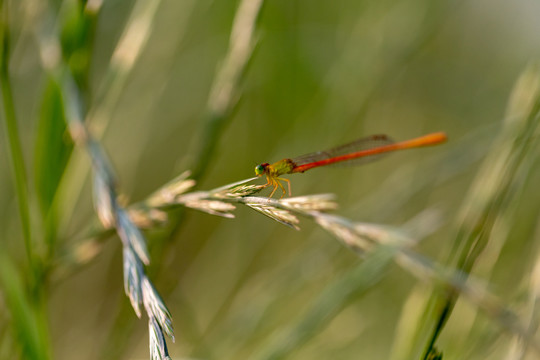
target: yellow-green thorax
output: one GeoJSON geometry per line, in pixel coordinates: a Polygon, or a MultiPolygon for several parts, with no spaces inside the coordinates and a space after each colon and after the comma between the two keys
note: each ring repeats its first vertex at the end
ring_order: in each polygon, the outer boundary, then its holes
{"type": "Polygon", "coordinates": [[[264,163],[260,164],[255,167],[255,174],[258,176],[262,176],[264,173],[268,176],[273,178],[278,177],[284,174],[290,174],[293,170],[296,165],[291,159],[284,159],[272,164],[264,163]]]}
{"type": "Polygon", "coordinates": [[[290,180],[283,178],[279,177],[284,174],[289,174],[293,172],[296,165],[291,159],[284,159],[273,164],[264,163],[260,164],[255,167],[255,174],[258,176],[266,175],[267,179],[267,183],[263,187],[273,186],[273,189],[269,196],[271,198],[277,189],[280,188],[283,192],[281,198],[287,193],[281,181],[284,181],[288,183],[289,197],[291,194],[290,180]]]}

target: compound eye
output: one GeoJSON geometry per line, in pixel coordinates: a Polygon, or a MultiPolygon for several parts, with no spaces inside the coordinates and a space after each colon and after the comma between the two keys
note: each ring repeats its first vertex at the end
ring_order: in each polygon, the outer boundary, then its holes
{"type": "Polygon", "coordinates": [[[255,173],[258,177],[259,176],[263,175],[265,170],[265,166],[262,165],[264,164],[260,164],[255,167],[255,173]]]}

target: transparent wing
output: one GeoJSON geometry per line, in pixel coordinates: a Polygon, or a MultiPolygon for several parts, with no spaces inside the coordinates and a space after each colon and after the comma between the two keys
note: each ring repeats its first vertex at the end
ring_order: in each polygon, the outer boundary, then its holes
{"type": "MultiPolygon", "coordinates": [[[[392,139],[385,135],[373,135],[368,137],[359,139],[354,141],[325,151],[321,151],[303,155],[291,160],[298,166],[303,165],[355,152],[376,148],[382,146],[389,145],[395,143],[392,139]]],[[[386,154],[377,154],[373,155],[368,155],[349,160],[338,162],[332,165],[338,166],[361,165],[375,160],[385,155],[386,154]]]]}

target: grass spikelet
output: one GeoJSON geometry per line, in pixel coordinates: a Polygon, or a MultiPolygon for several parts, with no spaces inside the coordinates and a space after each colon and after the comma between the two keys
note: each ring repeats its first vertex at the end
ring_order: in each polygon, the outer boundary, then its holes
{"type": "Polygon", "coordinates": [[[155,318],[158,324],[170,338],[174,341],[174,333],[172,325],[172,318],[168,309],[152,284],[146,276],[142,280],[142,300],[149,318],[155,318]]]}
{"type": "Polygon", "coordinates": [[[269,204],[267,205],[259,203],[246,203],[247,206],[260,213],[280,223],[290,227],[297,230],[301,229],[297,225],[299,222],[298,218],[291,213],[290,211],[277,208],[269,204]]]}
{"type": "Polygon", "coordinates": [[[198,199],[188,200],[190,199],[182,201],[182,202],[186,207],[194,209],[208,213],[208,214],[220,216],[228,218],[234,218],[234,215],[229,212],[236,208],[234,205],[220,201],[216,200],[210,200],[198,199]]]}
{"type": "Polygon", "coordinates": [[[141,311],[140,306],[142,302],[142,294],[141,283],[143,275],[143,268],[138,256],[137,257],[130,245],[123,247],[124,286],[125,292],[129,299],[137,317],[141,318],[141,311]]]}
{"type": "Polygon", "coordinates": [[[160,209],[155,208],[145,209],[134,207],[130,207],[128,211],[129,216],[133,223],[140,229],[149,229],[153,228],[158,227],[166,223],[168,219],[167,213],[160,209]]]}
{"type": "MultiPolygon", "coordinates": [[[[235,193],[239,190],[234,190],[236,189],[240,189],[246,184],[255,180],[260,179],[257,177],[253,177],[246,179],[242,180],[229,184],[220,187],[209,191],[209,195],[217,197],[227,197],[226,194],[231,193],[235,193]]],[[[250,189],[253,185],[247,185],[250,189]]],[[[237,197],[235,196],[229,196],[232,197],[237,197]]],[[[255,186],[259,186],[260,185],[255,185],[255,186]]],[[[262,185],[261,186],[261,190],[263,185],[262,185]]]]}
{"type": "Polygon", "coordinates": [[[149,319],[149,351],[151,360],[170,360],[166,343],[162,330],[160,326],[155,318],[151,316],[149,319]]]}
{"type": "Polygon", "coordinates": [[[113,193],[109,190],[111,187],[107,185],[105,179],[98,174],[93,177],[94,181],[93,193],[94,199],[94,206],[99,219],[105,228],[112,228],[116,225],[116,220],[114,212],[114,208],[116,200],[113,193]]]}
{"type": "Polygon", "coordinates": [[[335,210],[338,208],[338,204],[334,201],[335,197],[333,194],[320,194],[316,195],[293,197],[280,200],[283,205],[290,209],[294,209],[302,211],[320,211],[322,212],[335,210]]]}
{"type": "Polygon", "coordinates": [[[348,247],[360,254],[365,253],[371,246],[370,242],[358,235],[358,234],[351,225],[343,223],[340,219],[333,216],[324,216],[316,216],[314,221],[324,229],[343,242],[348,247]]]}
{"type": "Polygon", "coordinates": [[[261,191],[264,187],[264,185],[256,185],[253,184],[249,185],[241,185],[230,188],[219,192],[214,195],[218,197],[229,198],[237,198],[242,197],[251,196],[261,191]]]}
{"type": "Polygon", "coordinates": [[[150,207],[158,207],[165,206],[177,202],[178,198],[183,194],[187,192],[193,188],[196,184],[195,180],[189,178],[191,171],[185,171],[178,176],[167,184],[163,186],[146,200],[146,204],[150,207]]]}
{"type": "Polygon", "coordinates": [[[117,227],[118,233],[125,246],[131,246],[134,250],[137,255],[142,261],[147,266],[150,262],[148,251],[144,237],[140,230],[138,229],[130,219],[128,213],[124,210],[119,208],[117,211],[117,227]]]}

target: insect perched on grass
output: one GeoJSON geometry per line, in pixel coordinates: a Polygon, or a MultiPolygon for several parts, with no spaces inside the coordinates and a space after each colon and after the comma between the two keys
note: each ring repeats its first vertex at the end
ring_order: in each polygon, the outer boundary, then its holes
{"type": "Polygon", "coordinates": [[[258,176],[266,175],[268,181],[263,187],[273,186],[273,190],[269,196],[271,198],[275,192],[279,187],[283,192],[281,198],[287,193],[281,181],[286,181],[288,185],[289,197],[291,193],[290,180],[280,177],[285,174],[302,173],[313,168],[339,163],[350,164],[359,164],[368,162],[376,159],[378,155],[393,151],[435,145],[444,142],[447,138],[445,133],[441,132],[428,134],[417,138],[399,142],[395,142],[385,135],[374,135],[364,138],[359,139],[350,143],[327,150],[308,154],[292,159],[287,158],[279,161],[273,164],[265,163],[260,164],[255,167],[255,174],[258,176]]]}

